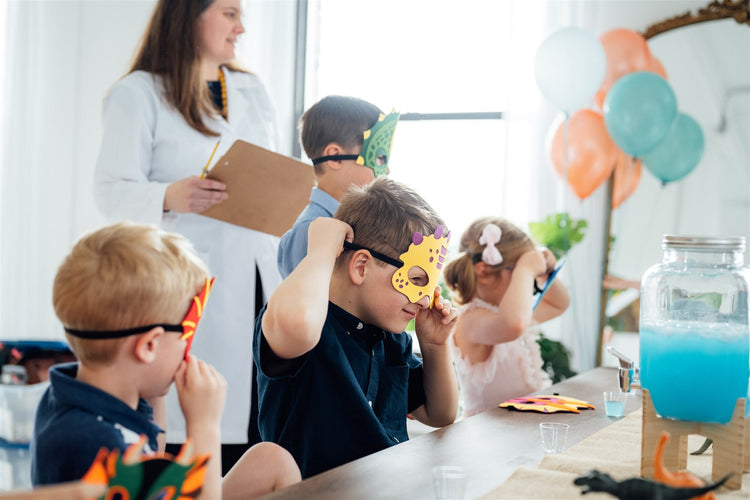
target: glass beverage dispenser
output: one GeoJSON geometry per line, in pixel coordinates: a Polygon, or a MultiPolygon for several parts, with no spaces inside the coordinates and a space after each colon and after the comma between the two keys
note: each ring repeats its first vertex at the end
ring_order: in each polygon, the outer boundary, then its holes
{"type": "MultiPolygon", "coordinates": [[[[730,421],[737,399],[750,397],[750,340],[748,310],[748,270],[743,267],[744,237],[693,237],[665,236],[663,242],[663,262],[648,269],[641,282],[640,339],[641,382],[643,388],[649,390],[656,411],[662,417],[701,422],[726,423],[730,421]]],[[[750,413],[750,401],[746,400],[746,415],[750,413]]]]}

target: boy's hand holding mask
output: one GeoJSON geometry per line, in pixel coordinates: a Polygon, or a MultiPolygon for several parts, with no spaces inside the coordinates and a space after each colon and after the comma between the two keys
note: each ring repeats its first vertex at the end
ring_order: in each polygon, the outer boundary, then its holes
{"type": "Polygon", "coordinates": [[[451,332],[455,326],[456,321],[458,317],[457,310],[453,308],[451,302],[440,295],[441,289],[438,285],[434,292],[432,308],[420,310],[415,321],[415,328],[420,347],[424,348],[425,344],[445,345],[451,332]]]}

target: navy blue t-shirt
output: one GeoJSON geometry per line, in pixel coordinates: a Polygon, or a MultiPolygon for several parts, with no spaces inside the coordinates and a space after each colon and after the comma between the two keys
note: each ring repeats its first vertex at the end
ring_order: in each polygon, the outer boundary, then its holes
{"type": "Polygon", "coordinates": [[[163,430],[152,422],[153,410],[144,399],[139,400],[138,408],[134,410],[121,400],[110,394],[76,379],[78,363],[55,365],[50,371],[50,385],[43,396],[37,410],[33,437],[31,445],[32,471],[32,483],[36,486],[78,480],[84,475],[94,460],[100,448],[125,450],[127,446],[138,441],[141,434],[145,434],[148,439],[143,452],[149,453],[157,450],[157,435],[163,430]]]}
{"type": "Polygon", "coordinates": [[[293,360],[283,360],[273,353],[262,334],[261,321],[265,308],[258,317],[253,343],[254,358],[258,368],[259,426],[262,439],[278,443],[293,455],[305,478],[383,449],[408,439],[406,424],[407,414],[425,404],[422,363],[412,352],[412,337],[405,333],[390,333],[366,324],[329,301],[328,315],[318,344],[306,354],[293,360]]]}

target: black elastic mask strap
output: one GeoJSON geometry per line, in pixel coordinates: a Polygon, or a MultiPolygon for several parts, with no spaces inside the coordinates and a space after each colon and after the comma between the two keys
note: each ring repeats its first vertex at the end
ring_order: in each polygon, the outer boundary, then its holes
{"type": "Polygon", "coordinates": [[[132,335],[143,333],[157,327],[162,327],[165,331],[180,332],[184,331],[182,325],[164,324],[153,324],[129,329],[100,331],[87,331],[65,328],[65,331],[70,334],[77,337],[87,339],[107,339],[120,338],[132,335]]]}
{"type": "Polygon", "coordinates": [[[397,268],[401,268],[404,264],[400,261],[386,255],[363,246],[345,241],[344,244],[344,248],[348,250],[367,250],[374,257],[388,264],[392,265],[397,268]]]}
{"type": "Polygon", "coordinates": [[[312,160],[313,166],[327,161],[346,160],[356,160],[360,156],[357,154],[340,154],[338,155],[332,155],[320,157],[312,160]]]}

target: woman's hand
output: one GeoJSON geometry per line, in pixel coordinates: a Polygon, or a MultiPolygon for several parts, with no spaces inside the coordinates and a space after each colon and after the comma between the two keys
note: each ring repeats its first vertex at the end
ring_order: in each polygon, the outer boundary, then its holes
{"type": "Polygon", "coordinates": [[[164,202],[164,210],[169,212],[169,210],[181,213],[202,213],[210,207],[227,199],[226,185],[218,181],[210,179],[203,179],[198,176],[191,176],[175,182],[169,185],[166,190],[164,202]]]}

